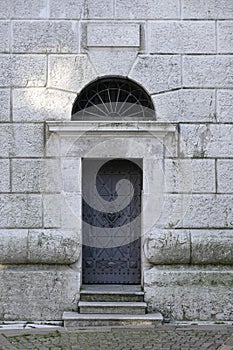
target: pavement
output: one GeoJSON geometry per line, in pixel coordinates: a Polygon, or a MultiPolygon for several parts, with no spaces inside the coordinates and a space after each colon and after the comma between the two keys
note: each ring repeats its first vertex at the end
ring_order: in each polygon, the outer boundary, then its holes
{"type": "Polygon", "coordinates": [[[155,328],[108,327],[82,328],[65,329],[64,327],[37,327],[33,325],[27,326],[24,325],[21,329],[14,329],[14,325],[10,327],[0,326],[0,350],[14,350],[18,349],[23,350],[31,349],[36,350],[135,350],[150,349],[191,350],[233,350],[233,324],[227,324],[198,325],[188,324],[184,325],[174,324],[165,324],[155,328]]]}

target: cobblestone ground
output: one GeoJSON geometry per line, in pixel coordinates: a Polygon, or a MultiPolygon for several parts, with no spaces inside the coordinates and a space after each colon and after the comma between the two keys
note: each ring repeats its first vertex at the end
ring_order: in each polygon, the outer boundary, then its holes
{"type": "Polygon", "coordinates": [[[128,350],[155,349],[186,350],[190,349],[195,350],[212,350],[219,349],[228,350],[233,349],[233,342],[231,336],[233,332],[233,326],[226,325],[218,326],[183,326],[166,325],[159,327],[150,329],[134,328],[130,328],[78,329],[74,329],[66,331],[62,327],[57,330],[36,330],[1,331],[0,336],[0,350],[11,350],[16,349],[25,350],[29,349],[38,350],[128,350]]]}

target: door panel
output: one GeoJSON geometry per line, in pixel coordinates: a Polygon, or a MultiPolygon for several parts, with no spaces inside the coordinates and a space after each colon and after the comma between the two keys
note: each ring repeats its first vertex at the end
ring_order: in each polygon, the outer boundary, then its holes
{"type": "MultiPolygon", "coordinates": [[[[95,184],[97,192],[93,191],[93,197],[89,196],[89,203],[87,203],[84,192],[82,209],[83,213],[83,254],[83,283],[88,284],[102,283],[127,284],[140,284],[141,280],[141,242],[140,238],[141,228],[141,219],[140,221],[141,207],[142,172],[140,167],[135,163],[131,161],[123,159],[115,159],[106,162],[102,165],[97,174],[95,184]],[[101,197],[105,205],[105,210],[98,210],[98,204],[100,199],[96,197],[101,197]]],[[[93,168],[88,164],[84,169],[83,178],[89,179],[85,174],[85,169],[89,170],[93,168]]],[[[84,184],[83,191],[86,189],[91,193],[90,184],[84,184]]],[[[95,162],[95,160],[84,160],[84,162],[95,162]]]]}

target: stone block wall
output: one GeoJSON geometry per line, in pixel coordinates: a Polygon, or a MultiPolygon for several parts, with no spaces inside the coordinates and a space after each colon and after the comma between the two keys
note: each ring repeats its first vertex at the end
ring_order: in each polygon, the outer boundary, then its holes
{"type": "Polygon", "coordinates": [[[144,278],[146,297],[151,311],[157,309],[172,317],[182,319],[232,319],[232,315],[233,239],[233,89],[233,0],[134,0],[84,0],[80,1],[66,0],[0,0],[0,222],[0,320],[49,320],[61,319],[62,312],[76,309],[80,285],[80,232],[70,231],[63,233],[59,232],[62,218],[54,219],[45,210],[48,200],[56,201],[56,188],[44,189],[41,183],[43,179],[42,162],[50,156],[44,150],[49,137],[45,120],[70,120],[72,107],[77,95],[89,82],[104,76],[119,76],[128,77],[139,84],[150,94],[155,106],[156,120],[163,122],[177,122],[178,130],[174,140],[169,140],[164,165],[164,177],[166,181],[166,199],[164,212],[148,237],[146,254],[148,262],[144,278]],[[198,286],[198,278],[204,281],[198,286]]]}

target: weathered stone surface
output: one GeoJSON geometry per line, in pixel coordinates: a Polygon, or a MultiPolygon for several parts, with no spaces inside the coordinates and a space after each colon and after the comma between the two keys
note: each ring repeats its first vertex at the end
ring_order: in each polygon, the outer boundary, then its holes
{"type": "Polygon", "coordinates": [[[215,265],[218,264],[233,265],[233,230],[221,230],[223,231],[215,230],[208,230],[204,231],[200,230],[192,230],[191,234],[192,260],[193,264],[211,264],[215,265]]]}
{"type": "Polygon", "coordinates": [[[42,165],[40,160],[28,159],[13,159],[12,162],[12,191],[15,192],[40,192],[40,178],[42,165]]]}
{"type": "Polygon", "coordinates": [[[10,167],[9,160],[7,159],[0,159],[0,192],[9,192],[10,190],[10,167]]]}
{"type": "Polygon", "coordinates": [[[46,229],[51,228],[61,228],[62,226],[61,213],[61,204],[63,204],[63,202],[60,194],[47,194],[43,196],[43,217],[44,223],[43,221],[44,226],[46,229]]]}
{"type": "Polygon", "coordinates": [[[150,19],[165,18],[163,19],[172,18],[180,18],[179,11],[179,4],[178,0],[170,0],[166,1],[166,6],[163,1],[159,0],[145,0],[147,1],[136,0],[132,7],[132,2],[129,0],[117,0],[116,5],[116,18],[135,19],[150,19]]]}
{"type": "Polygon", "coordinates": [[[4,21],[0,21],[0,52],[3,53],[9,52],[10,47],[9,46],[10,42],[9,37],[10,39],[10,26],[9,22],[4,21]]]}
{"type": "Polygon", "coordinates": [[[190,263],[190,232],[187,230],[162,230],[156,229],[147,236],[143,247],[145,255],[148,261],[152,264],[158,265],[181,264],[186,264],[190,263]]]}
{"type": "Polygon", "coordinates": [[[3,264],[15,264],[26,263],[27,261],[27,252],[28,230],[22,229],[10,229],[6,230],[1,229],[0,232],[0,252],[1,250],[0,259],[0,263],[3,264]]]}
{"type": "Polygon", "coordinates": [[[231,265],[233,264],[233,230],[215,230],[207,229],[209,230],[194,229],[190,230],[180,229],[155,229],[148,234],[147,234],[143,245],[143,249],[146,259],[153,265],[178,265],[187,264],[202,265],[211,264],[216,265],[220,264],[231,265]]]}
{"type": "Polygon", "coordinates": [[[232,195],[193,195],[189,206],[184,209],[184,214],[182,222],[183,227],[191,227],[196,228],[200,227],[213,228],[233,228],[233,223],[232,202],[233,198],[232,195]]]}
{"type": "Polygon", "coordinates": [[[233,4],[231,0],[222,0],[221,2],[214,0],[201,0],[197,1],[189,0],[183,0],[182,8],[183,18],[190,18],[194,19],[198,18],[215,19],[225,19],[230,18],[230,20],[233,16],[233,4]]]}
{"type": "Polygon", "coordinates": [[[176,133],[169,133],[171,134],[167,134],[163,140],[164,150],[164,154],[165,158],[177,157],[178,155],[178,134],[176,133]]]}
{"type": "MultiPolygon", "coordinates": [[[[223,53],[232,53],[233,51],[233,21],[221,21],[219,22],[218,23],[218,52],[223,53]]],[[[232,13],[233,11],[233,5],[232,7],[232,13]]]]}
{"type": "Polygon", "coordinates": [[[220,122],[233,122],[233,90],[218,90],[217,93],[217,117],[220,122]]]}
{"type": "Polygon", "coordinates": [[[113,18],[114,8],[113,3],[115,2],[112,0],[82,0],[78,2],[73,0],[64,0],[57,5],[57,0],[50,0],[50,17],[53,18],[76,19],[85,18],[83,19],[96,18],[113,18]]]}
{"type": "Polygon", "coordinates": [[[189,87],[226,87],[233,87],[233,58],[228,55],[223,55],[219,56],[185,56],[183,60],[183,80],[184,86],[189,87]]]}
{"type": "Polygon", "coordinates": [[[27,19],[46,18],[47,16],[47,1],[45,0],[39,0],[41,1],[33,0],[1,0],[0,3],[1,12],[0,13],[0,18],[8,18],[17,19],[23,18],[27,19]]]}
{"type": "Polygon", "coordinates": [[[71,157],[72,158],[67,157],[63,159],[62,160],[61,164],[61,168],[63,187],[64,191],[68,194],[68,193],[72,194],[73,193],[77,194],[81,194],[82,180],[82,162],[81,158],[71,157]]]}
{"type": "Polygon", "coordinates": [[[223,267],[210,268],[190,267],[186,268],[182,267],[154,267],[144,273],[144,282],[145,300],[149,306],[149,311],[158,310],[164,314],[177,320],[232,320],[232,303],[233,271],[231,268],[223,267]]]}
{"type": "Polygon", "coordinates": [[[172,160],[168,158],[165,162],[165,188],[166,192],[176,192],[181,193],[185,192],[192,193],[202,193],[215,192],[215,161],[210,159],[194,159],[190,160],[186,159],[176,159],[172,160]]]}
{"type": "MultiPolygon", "coordinates": [[[[161,210],[161,214],[160,218],[154,221],[154,227],[167,228],[233,228],[233,214],[231,209],[232,205],[232,195],[200,194],[169,194],[164,197],[164,203],[161,210]]],[[[156,218],[157,208],[158,204],[156,204],[150,214],[156,218]]]]}
{"type": "Polygon", "coordinates": [[[1,55],[0,58],[1,62],[0,73],[0,86],[4,87],[15,86],[44,86],[46,83],[46,57],[43,55],[1,55]]]}
{"type": "Polygon", "coordinates": [[[97,75],[89,60],[88,59],[87,55],[51,55],[49,58],[49,81],[48,83],[49,87],[53,87],[75,92],[79,92],[86,84],[95,79],[97,75]]]}
{"type": "Polygon", "coordinates": [[[206,89],[207,90],[184,89],[177,91],[172,91],[152,96],[155,106],[157,119],[165,121],[185,121],[189,122],[196,121],[214,121],[215,105],[215,94],[214,90],[206,89]]]}
{"type": "Polygon", "coordinates": [[[80,255],[81,251],[81,236],[80,232],[76,231],[60,230],[29,230],[28,243],[28,255],[27,260],[31,263],[64,264],[68,264],[73,263],[77,261],[80,255]]]}
{"type": "Polygon", "coordinates": [[[2,122],[9,121],[10,117],[10,90],[8,89],[0,89],[0,103],[1,107],[0,116],[0,122],[2,122]]]}
{"type": "Polygon", "coordinates": [[[124,23],[118,22],[120,23],[91,23],[87,25],[87,46],[98,47],[105,47],[107,46],[112,47],[116,46],[117,47],[136,47],[140,46],[140,25],[132,23],[124,23]]]}
{"type": "Polygon", "coordinates": [[[22,266],[17,266],[7,267],[0,270],[0,288],[1,290],[0,301],[3,308],[0,317],[4,321],[17,320],[29,320],[33,321],[40,320],[61,320],[64,310],[77,310],[77,302],[79,298],[80,280],[80,271],[69,268],[71,267],[47,266],[29,266],[28,267],[22,266]]]}
{"type": "Polygon", "coordinates": [[[60,230],[49,230],[43,229],[39,230],[13,229],[0,229],[0,246],[1,250],[0,259],[0,264],[68,264],[76,262],[79,258],[81,251],[81,246],[80,242],[81,238],[80,232],[76,231],[60,230]]]}
{"type": "Polygon", "coordinates": [[[11,125],[9,137],[9,142],[10,156],[23,157],[39,157],[43,156],[44,146],[44,129],[42,124],[15,124],[11,125]]]}
{"type": "Polygon", "coordinates": [[[233,193],[233,161],[232,159],[220,160],[220,158],[217,162],[217,176],[218,192],[221,193],[233,193]]]}
{"type": "Polygon", "coordinates": [[[70,229],[79,230],[81,227],[82,218],[81,217],[81,195],[78,193],[63,192],[62,194],[48,194],[44,195],[43,199],[44,215],[44,226],[47,228],[55,228],[70,229]]]}
{"type": "Polygon", "coordinates": [[[0,156],[3,157],[8,157],[10,153],[11,139],[12,141],[11,132],[11,126],[7,124],[1,124],[0,127],[0,141],[1,139],[0,156]]]}
{"type": "Polygon", "coordinates": [[[0,216],[1,218],[0,227],[5,227],[12,228],[17,227],[21,228],[34,227],[41,227],[42,223],[42,203],[41,196],[32,194],[30,195],[23,194],[7,195],[0,195],[0,216]]]}
{"type": "Polygon", "coordinates": [[[31,53],[74,53],[78,52],[79,48],[79,40],[78,23],[73,21],[40,21],[18,21],[13,23],[13,52],[31,53]]]}
{"type": "Polygon", "coordinates": [[[232,125],[221,124],[217,125],[212,124],[206,125],[202,124],[198,125],[187,125],[183,124],[185,125],[181,125],[181,141],[180,143],[181,155],[191,157],[196,157],[200,158],[205,157],[227,157],[231,158],[233,149],[233,141],[232,137],[233,127],[232,125]]]}
{"type": "Polygon", "coordinates": [[[215,25],[214,21],[210,22],[211,21],[187,21],[183,22],[177,21],[158,21],[151,24],[151,36],[150,38],[151,52],[158,53],[212,53],[216,52],[216,42],[215,25]]]}
{"type": "Polygon", "coordinates": [[[56,120],[63,119],[67,120],[71,120],[71,112],[73,103],[76,97],[76,94],[52,89],[40,88],[30,88],[26,89],[13,89],[13,120],[18,122],[19,121],[33,121],[56,120]]]}
{"type": "Polygon", "coordinates": [[[112,75],[127,76],[136,58],[138,52],[137,49],[131,48],[128,49],[124,48],[112,48],[105,48],[91,49],[93,48],[88,49],[90,58],[97,71],[101,75],[112,75]]]}
{"type": "MultiPolygon", "coordinates": [[[[60,192],[65,189],[64,180],[66,186],[71,177],[66,178],[66,174],[73,176],[72,179],[77,179],[74,174],[68,174],[67,169],[63,170],[61,167],[60,161],[57,157],[57,159],[12,159],[12,188],[13,192],[38,192],[47,193],[60,192]]],[[[73,187],[77,186],[76,181],[74,181],[75,183],[73,187]]],[[[70,170],[73,168],[71,166],[70,170]]]]}
{"type": "Polygon", "coordinates": [[[129,77],[138,82],[146,89],[151,93],[169,90],[175,88],[179,88],[181,84],[181,60],[179,56],[169,56],[171,55],[161,56],[157,55],[153,56],[139,55],[137,61],[130,73],[129,77]]]}

